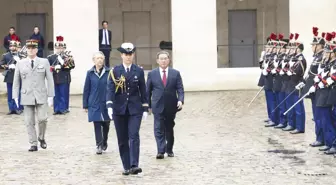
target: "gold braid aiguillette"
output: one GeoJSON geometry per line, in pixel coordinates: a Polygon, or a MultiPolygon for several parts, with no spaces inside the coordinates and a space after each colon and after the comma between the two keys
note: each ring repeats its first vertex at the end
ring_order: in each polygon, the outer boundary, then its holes
{"type": "Polygon", "coordinates": [[[118,79],[116,79],[113,73],[113,70],[111,70],[109,74],[109,77],[107,78],[110,78],[110,75],[116,87],[115,92],[116,93],[120,87],[121,90],[121,92],[122,94],[125,90],[126,93],[126,85],[125,83],[126,79],[122,74],[121,77],[118,79]]]}

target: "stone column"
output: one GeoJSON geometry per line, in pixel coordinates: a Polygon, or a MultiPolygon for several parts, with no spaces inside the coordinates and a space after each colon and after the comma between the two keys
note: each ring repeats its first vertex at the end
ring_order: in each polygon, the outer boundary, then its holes
{"type": "Polygon", "coordinates": [[[98,0],[53,0],[53,14],[54,36],[54,41],[56,41],[56,36],[60,35],[64,37],[64,41],[66,42],[67,46],[67,50],[71,51],[75,61],[76,65],[75,69],[72,70],[71,75],[72,75],[71,90],[70,89],[71,94],[82,94],[86,73],[87,70],[93,66],[92,59],[93,53],[98,51],[98,30],[99,26],[98,9],[98,0]]]}
{"type": "Polygon", "coordinates": [[[208,86],[216,75],[214,74],[217,69],[217,36],[216,13],[216,0],[171,0],[172,22],[172,31],[173,53],[173,67],[181,72],[184,84],[186,90],[204,90],[205,86],[208,86]]]}

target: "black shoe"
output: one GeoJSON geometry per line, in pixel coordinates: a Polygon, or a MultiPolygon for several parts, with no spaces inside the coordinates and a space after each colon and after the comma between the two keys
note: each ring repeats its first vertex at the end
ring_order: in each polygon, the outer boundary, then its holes
{"type": "Polygon", "coordinates": [[[266,123],[270,121],[269,117],[268,119],[265,119],[264,122],[266,123]]]}
{"type": "Polygon", "coordinates": [[[9,115],[14,114],[14,111],[10,111],[6,114],[9,115]]]}
{"type": "Polygon", "coordinates": [[[31,146],[31,148],[27,151],[31,152],[38,151],[38,147],[36,146],[31,146]]]}
{"type": "Polygon", "coordinates": [[[168,157],[174,157],[174,153],[173,152],[169,152],[168,155],[168,157]]]}
{"type": "Polygon", "coordinates": [[[289,125],[281,130],[286,131],[291,131],[296,130],[294,128],[289,125]]]}
{"type": "Polygon", "coordinates": [[[272,121],[270,121],[264,126],[267,127],[272,127],[278,125],[272,121]]]}
{"type": "Polygon", "coordinates": [[[102,150],[105,151],[107,150],[108,146],[108,144],[106,143],[102,145],[102,150]]]}
{"type": "Polygon", "coordinates": [[[325,146],[321,148],[320,147],[319,151],[328,151],[330,148],[331,147],[325,146]]]}
{"type": "Polygon", "coordinates": [[[309,145],[312,147],[318,147],[323,146],[325,145],[321,142],[317,141],[314,142],[309,145]]]}
{"type": "Polygon", "coordinates": [[[304,133],[304,131],[300,131],[296,129],[293,131],[289,133],[293,134],[297,134],[304,133]]]}
{"type": "Polygon", "coordinates": [[[102,153],[102,146],[98,146],[96,150],[96,154],[99,155],[103,154],[102,153]]]}
{"type": "Polygon", "coordinates": [[[136,175],[140,173],[142,173],[142,169],[138,167],[132,167],[130,170],[130,174],[135,175],[136,175]]]}
{"type": "Polygon", "coordinates": [[[331,148],[327,151],[326,150],[325,154],[330,155],[336,154],[336,148],[333,147],[331,148]]]}
{"type": "Polygon", "coordinates": [[[38,140],[40,143],[41,148],[46,149],[47,148],[47,144],[46,144],[45,140],[38,139],[38,140]]]}
{"type": "Polygon", "coordinates": [[[24,112],[21,110],[16,110],[14,113],[15,114],[20,115],[24,112]]]}
{"type": "Polygon", "coordinates": [[[156,155],[156,159],[164,159],[164,154],[159,153],[159,154],[156,155]]]}
{"type": "Polygon", "coordinates": [[[63,111],[66,113],[67,113],[71,112],[68,110],[63,111]]]}
{"type": "Polygon", "coordinates": [[[60,114],[58,112],[54,112],[53,115],[55,115],[60,114]]]}
{"type": "Polygon", "coordinates": [[[124,170],[122,173],[122,175],[126,175],[126,176],[130,174],[130,170],[124,170]]]}
{"type": "Polygon", "coordinates": [[[280,129],[285,128],[287,126],[284,124],[280,124],[276,126],[273,128],[280,129]]]}

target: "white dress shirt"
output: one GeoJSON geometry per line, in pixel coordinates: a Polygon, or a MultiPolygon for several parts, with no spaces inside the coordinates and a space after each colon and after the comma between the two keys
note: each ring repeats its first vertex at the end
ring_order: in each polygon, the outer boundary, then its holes
{"type": "Polygon", "coordinates": [[[132,64],[127,67],[124,63],[123,66],[126,72],[127,72],[127,69],[128,67],[130,72],[131,68],[132,64]]]}
{"type": "MultiPolygon", "coordinates": [[[[163,69],[161,67],[159,68],[160,72],[161,79],[163,79],[163,69]]],[[[166,76],[166,81],[168,78],[168,71],[169,67],[168,66],[165,70],[166,76]]]]}
{"type": "Polygon", "coordinates": [[[102,29],[102,33],[103,31],[102,36],[102,43],[100,44],[105,45],[111,45],[109,43],[109,39],[108,30],[106,29],[102,29]],[[105,36],[106,34],[106,39],[108,40],[105,40],[105,36]]]}

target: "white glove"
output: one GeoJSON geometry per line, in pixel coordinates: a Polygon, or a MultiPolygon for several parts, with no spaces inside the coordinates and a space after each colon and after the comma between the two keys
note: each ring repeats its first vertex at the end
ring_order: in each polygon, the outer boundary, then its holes
{"type": "Polygon", "coordinates": [[[324,72],[324,70],[321,75],[322,77],[326,77],[328,73],[328,71],[324,72]]]}
{"type": "Polygon", "coordinates": [[[113,109],[112,108],[108,108],[108,115],[112,121],[113,120],[113,116],[112,118],[113,113],[113,109]]]}
{"type": "Polygon", "coordinates": [[[276,62],[274,62],[274,66],[276,69],[279,65],[279,62],[274,61],[276,62]]]}
{"type": "Polygon", "coordinates": [[[287,73],[288,76],[292,76],[294,74],[292,72],[288,70],[287,73]]]}
{"type": "Polygon", "coordinates": [[[271,70],[272,75],[273,74],[276,74],[276,68],[275,68],[271,70]]]}
{"type": "Polygon", "coordinates": [[[334,83],[334,82],[331,77],[328,77],[326,81],[329,86],[334,83]]]}
{"type": "Polygon", "coordinates": [[[145,120],[143,121],[147,120],[148,114],[148,112],[143,112],[142,120],[145,120]]]}
{"type": "Polygon", "coordinates": [[[268,73],[265,67],[262,72],[263,75],[266,76],[267,76],[268,73]]]}
{"type": "Polygon", "coordinates": [[[334,74],[336,71],[336,67],[334,65],[332,68],[331,66],[330,73],[330,74],[334,74]]]}
{"type": "Polygon", "coordinates": [[[295,88],[298,90],[305,86],[306,85],[302,82],[301,81],[298,85],[297,84],[295,88]]]}
{"type": "Polygon", "coordinates": [[[315,84],[316,83],[320,82],[320,80],[318,76],[315,76],[314,79],[315,84]]]}
{"type": "Polygon", "coordinates": [[[321,68],[321,65],[319,65],[318,69],[318,73],[319,75],[322,71],[323,73],[323,68],[321,68]]]}
{"type": "Polygon", "coordinates": [[[61,64],[62,66],[64,63],[64,61],[61,56],[58,55],[57,60],[58,58],[58,60],[61,64]]]}
{"type": "Polygon", "coordinates": [[[20,60],[19,56],[14,56],[14,58],[13,56],[14,60],[18,62],[19,60],[20,62],[20,60]]]}
{"type": "Polygon", "coordinates": [[[318,85],[319,88],[322,89],[324,88],[324,86],[323,82],[319,82],[318,85]]]}
{"type": "Polygon", "coordinates": [[[18,98],[15,98],[14,100],[17,107],[19,107],[18,98]]]}
{"type": "Polygon", "coordinates": [[[279,74],[281,75],[281,76],[285,74],[283,70],[281,70],[279,74]]]}
{"type": "Polygon", "coordinates": [[[177,106],[178,109],[182,109],[183,103],[180,101],[178,101],[177,106]]]}
{"type": "Polygon", "coordinates": [[[7,67],[10,69],[15,69],[15,64],[11,64],[7,67]]]}
{"type": "Polygon", "coordinates": [[[61,66],[60,65],[56,65],[55,68],[56,69],[61,69],[61,66]]]}
{"type": "Polygon", "coordinates": [[[315,86],[312,86],[309,90],[308,92],[310,93],[314,93],[316,89],[315,86]]]}
{"type": "Polygon", "coordinates": [[[264,60],[264,57],[266,52],[264,51],[263,52],[262,50],[261,55],[259,60],[262,61],[264,60]]]}
{"type": "Polygon", "coordinates": [[[289,66],[292,67],[293,67],[293,66],[295,62],[294,63],[291,59],[291,61],[289,61],[289,66]]]}
{"type": "Polygon", "coordinates": [[[53,97],[48,97],[48,106],[51,107],[53,106],[53,97]]]}
{"type": "Polygon", "coordinates": [[[264,62],[264,69],[268,68],[269,64],[269,62],[264,62]]]}
{"type": "Polygon", "coordinates": [[[309,76],[310,75],[306,74],[304,75],[304,79],[307,79],[309,76]]]}

